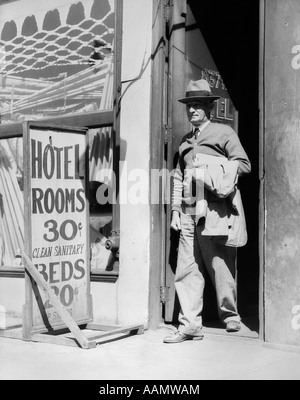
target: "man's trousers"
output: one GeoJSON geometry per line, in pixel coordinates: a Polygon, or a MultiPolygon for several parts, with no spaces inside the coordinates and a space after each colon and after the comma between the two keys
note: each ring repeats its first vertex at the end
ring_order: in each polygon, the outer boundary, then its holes
{"type": "Polygon", "coordinates": [[[179,316],[179,331],[188,334],[195,335],[202,330],[203,295],[205,284],[204,273],[205,267],[208,272],[212,280],[216,291],[219,317],[222,322],[226,323],[231,320],[240,322],[240,317],[237,310],[236,262],[237,249],[232,247],[225,246],[215,237],[201,235],[201,229],[195,225],[195,217],[182,213],[181,216],[181,231],[178,256],[178,260],[175,281],[175,285],[180,303],[181,309],[179,316]]]}

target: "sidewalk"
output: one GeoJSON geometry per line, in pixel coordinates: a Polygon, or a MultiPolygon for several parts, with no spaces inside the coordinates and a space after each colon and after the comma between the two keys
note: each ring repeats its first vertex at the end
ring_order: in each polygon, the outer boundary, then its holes
{"type": "Polygon", "coordinates": [[[0,338],[0,380],[95,380],[99,381],[114,380],[259,380],[300,380],[300,353],[286,352],[265,348],[260,341],[252,339],[246,339],[208,334],[203,342],[187,342],[177,345],[169,345],[163,344],[162,339],[171,332],[166,328],[155,331],[149,331],[140,336],[132,336],[104,343],[91,350],[54,345],[28,342],[12,339],[0,338]]]}

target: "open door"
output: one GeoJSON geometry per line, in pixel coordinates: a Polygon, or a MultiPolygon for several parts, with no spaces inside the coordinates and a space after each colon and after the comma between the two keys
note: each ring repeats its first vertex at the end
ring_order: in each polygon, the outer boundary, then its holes
{"type": "MultiPolygon", "coordinates": [[[[259,4],[240,5],[238,1],[206,3],[193,0],[188,0],[186,4],[181,1],[174,1],[173,18],[170,41],[170,77],[169,116],[173,134],[173,138],[169,154],[169,169],[174,168],[179,145],[184,134],[190,131],[191,127],[188,123],[184,108],[176,101],[183,95],[190,80],[207,79],[210,83],[214,92],[222,98],[217,102],[212,120],[230,125],[238,134],[252,164],[252,175],[240,182],[247,223],[249,240],[247,246],[238,250],[238,307],[244,323],[242,335],[252,337],[258,337],[259,325],[259,184],[258,176],[259,158],[258,80],[259,30],[259,4]],[[241,50],[247,48],[247,53],[241,50]]],[[[176,267],[178,236],[172,232],[167,240],[166,285],[169,289],[169,301],[165,303],[164,318],[167,323],[176,323],[180,306],[176,297],[174,285],[174,274],[176,267]]],[[[205,327],[217,333],[225,332],[218,318],[215,291],[208,276],[205,289],[203,318],[205,327]]]]}

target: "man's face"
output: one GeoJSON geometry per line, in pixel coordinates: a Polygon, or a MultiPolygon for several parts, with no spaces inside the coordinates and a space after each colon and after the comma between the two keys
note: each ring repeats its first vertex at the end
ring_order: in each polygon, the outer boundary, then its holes
{"type": "Polygon", "coordinates": [[[199,126],[204,123],[208,121],[210,117],[210,114],[214,106],[210,101],[204,100],[203,101],[199,101],[187,104],[187,115],[190,122],[195,126],[199,126]]]}

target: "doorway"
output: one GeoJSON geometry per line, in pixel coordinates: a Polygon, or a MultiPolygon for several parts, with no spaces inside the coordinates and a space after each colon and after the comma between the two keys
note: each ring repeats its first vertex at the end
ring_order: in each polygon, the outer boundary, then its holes
{"type": "MultiPolygon", "coordinates": [[[[208,49],[203,52],[203,61],[210,56],[220,75],[230,97],[235,112],[231,124],[236,130],[252,164],[252,172],[250,176],[241,180],[240,185],[247,222],[248,238],[248,243],[245,247],[238,250],[238,306],[243,322],[243,336],[258,337],[259,329],[259,283],[260,271],[259,248],[259,98],[258,94],[259,82],[259,0],[244,3],[239,0],[234,0],[207,2],[196,0],[187,0],[187,9],[192,15],[194,23],[186,24],[186,36],[193,31],[201,35],[203,41],[208,49]]],[[[220,324],[217,312],[215,291],[208,276],[205,290],[203,315],[204,325],[209,332],[224,333],[224,327],[220,324]]],[[[179,304],[175,297],[173,308],[173,324],[178,316],[179,304]]],[[[191,72],[192,67],[186,67],[187,82],[189,79],[188,74],[195,75],[196,68],[191,72]]],[[[179,138],[175,137],[174,153],[179,138]]],[[[175,249],[177,245],[171,244],[171,251],[175,249]]],[[[169,258],[171,259],[174,265],[174,254],[169,258]]],[[[172,236],[171,242],[175,240],[172,236]]],[[[200,52],[198,38],[198,48],[200,52]]]]}

